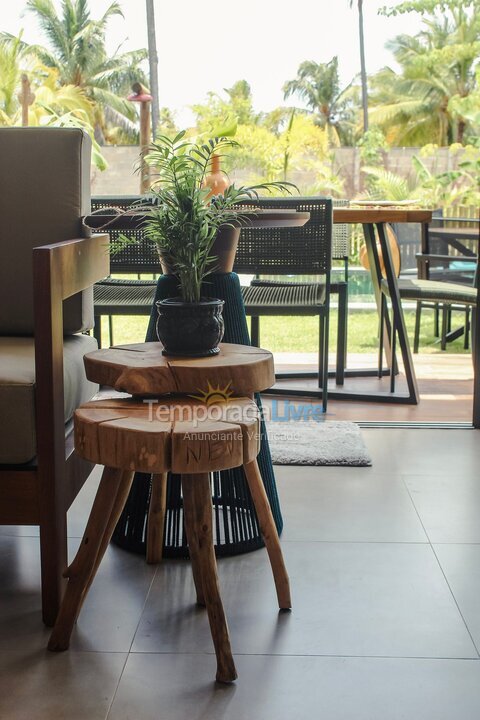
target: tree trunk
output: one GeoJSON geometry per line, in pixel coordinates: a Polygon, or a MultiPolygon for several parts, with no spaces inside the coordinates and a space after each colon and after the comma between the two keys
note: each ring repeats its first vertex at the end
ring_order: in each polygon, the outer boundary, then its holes
{"type": "Polygon", "coordinates": [[[363,127],[365,133],[368,129],[368,95],[367,78],[365,57],[364,36],[363,13],[363,0],[358,0],[359,33],[360,53],[361,74],[362,96],[363,118],[363,127]]]}
{"type": "Polygon", "coordinates": [[[150,78],[150,92],[152,96],[152,134],[154,140],[159,120],[159,95],[158,72],[158,58],[156,42],[154,7],[154,0],[146,0],[147,31],[148,35],[149,74],[150,78]]]}

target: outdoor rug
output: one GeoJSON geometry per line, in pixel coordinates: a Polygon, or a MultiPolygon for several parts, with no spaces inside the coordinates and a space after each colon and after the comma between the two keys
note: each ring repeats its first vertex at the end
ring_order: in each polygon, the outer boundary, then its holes
{"type": "Polygon", "coordinates": [[[345,421],[325,421],[321,422],[309,421],[277,422],[267,422],[267,429],[273,464],[286,465],[349,466],[371,466],[372,461],[364,442],[360,429],[357,424],[345,421]]]}

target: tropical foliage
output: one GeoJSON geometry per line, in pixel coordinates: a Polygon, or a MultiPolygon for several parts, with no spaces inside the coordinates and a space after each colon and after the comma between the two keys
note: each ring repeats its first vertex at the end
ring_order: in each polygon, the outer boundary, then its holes
{"type": "Polygon", "coordinates": [[[348,144],[352,141],[355,129],[356,113],[358,106],[358,88],[351,84],[342,89],[340,85],[338,66],[338,59],[335,55],[329,63],[319,63],[312,61],[304,61],[298,69],[296,78],[285,83],[283,87],[285,100],[294,94],[304,102],[309,112],[313,113],[316,124],[327,131],[329,142],[333,145],[348,144]]]}
{"type": "Polygon", "coordinates": [[[411,13],[421,14],[422,20],[422,31],[414,36],[403,34],[386,43],[400,68],[400,74],[387,67],[371,79],[371,103],[370,120],[384,130],[388,141],[395,145],[422,145],[429,142],[446,145],[456,142],[462,143],[472,128],[470,113],[462,114],[461,108],[469,105],[468,98],[478,90],[478,80],[475,71],[480,55],[480,0],[413,0],[382,11],[389,16],[411,13]]]}
{"type": "Polygon", "coordinates": [[[28,45],[10,35],[3,34],[3,42],[18,43],[21,56],[34,59],[53,77],[58,87],[79,88],[90,102],[97,140],[115,140],[115,134],[122,131],[136,135],[136,108],[125,99],[133,81],[145,82],[144,74],[139,65],[146,57],[146,50],[141,50],[122,53],[117,52],[110,56],[105,48],[105,35],[110,18],[122,14],[120,5],[114,1],[97,21],[91,18],[87,0],[62,0],[60,16],[51,0],[27,0],[26,9],[35,15],[48,42],[46,46],[28,45]]]}

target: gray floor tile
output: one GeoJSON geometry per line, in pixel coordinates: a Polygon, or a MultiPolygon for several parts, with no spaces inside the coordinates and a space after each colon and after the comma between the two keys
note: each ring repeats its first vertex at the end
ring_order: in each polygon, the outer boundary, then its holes
{"type": "MultiPolygon", "coordinates": [[[[265,550],[224,560],[220,564],[220,581],[231,634],[234,653],[261,654],[348,655],[427,657],[478,657],[430,546],[413,544],[321,543],[291,542],[283,545],[292,587],[294,612],[278,614],[273,585],[265,550]]],[[[166,565],[158,571],[132,648],[133,652],[203,652],[212,650],[206,613],[193,606],[194,595],[189,566],[186,562],[166,565]]]]}
{"type": "Polygon", "coordinates": [[[63,652],[50,654],[47,650],[27,651],[12,650],[0,654],[0,717],[6,720],[104,720],[112,700],[126,660],[125,654],[63,652]]]}
{"type": "Polygon", "coordinates": [[[275,471],[284,520],[283,541],[302,540],[397,542],[428,542],[409,495],[402,480],[398,478],[373,472],[373,468],[319,467],[276,467],[275,471]]]}
{"type": "MultiPolygon", "coordinates": [[[[92,650],[108,652],[127,652],[133,639],[156,567],[147,565],[140,556],[132,555],[112,546],[107,551],[103,563],[87,597],[72,635],[71,648],[78,650],[92,650]]],[[[50,632],[42,625],[41,614],[39,549],[37,539],[28,537],[5,537],[0,537],[0,650],[8,650],[14,647],[36,650],[45,649],[50,632]]],[[[73,539],[70,548],[70,558],[74,555],[79,539],[73,539]]]]}
{"type": "MultiPolygon", "coordinates": [[[[478,468],[480,461],[480,444],[478,440],[478,433],[472,429],[458,430],[423,429],[382,429],[372,431],[377,433],[377,439],[380,444],[387,440],[388,434],[392,432],[393,449],[391,459],[392,470],[397,473],[411,474],[424,473],[430,475],[438,473],[447,475],[475,477],[478,473],[478,468]]],[[[370,438],[371,429],[363,431],[370,451],[372,442],[370,438]]]]}
{"type": "Polygon", "coordinates": [[[438,559],[469,630],[478,649],[480,649],[480,606],[479,602],[480,592],[480,545],[450,544],[451,545],[442,544],[434,546],[438,559]]]}
{"type": "Polygon", "coordinates": [[[480,524],[478,520],[480,503],[480,486],[477,469],[476,473],[464,475],[460,472],[414,475],[404,475],[404,480],[430,541],[434,543],[480,543],[480,524]]]}
{"type": "Polygon", "coordinates": [[[107,720],[274,720],[311,719],[351,720],[477,720],[480,706],[480,661],[458,661],[403,659],[356,659],[303,657],[239,656],[235,659],[240,679],[232,686],[214,685],[215,664],[213,659],[197,655],[141,655],[131,654],[107,720]]]}

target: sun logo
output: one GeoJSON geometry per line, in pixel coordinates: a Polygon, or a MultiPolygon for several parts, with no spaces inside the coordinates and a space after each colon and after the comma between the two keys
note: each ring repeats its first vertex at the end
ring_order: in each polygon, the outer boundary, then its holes
{"type": "Polygon", "coordinates": [[[207,390],[199,390],[200,395],[190,395],[188,396],[203,402],[208,406],[218,403],[226,403],[232,398],[233,392],[230,388],[232,380],[222,389],[217,383],[217,387],[213,387],[209,380],[207,390]]]}

